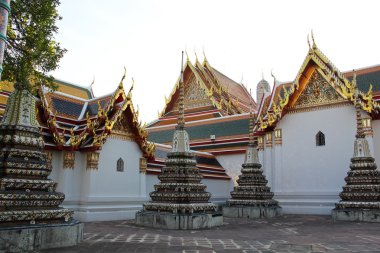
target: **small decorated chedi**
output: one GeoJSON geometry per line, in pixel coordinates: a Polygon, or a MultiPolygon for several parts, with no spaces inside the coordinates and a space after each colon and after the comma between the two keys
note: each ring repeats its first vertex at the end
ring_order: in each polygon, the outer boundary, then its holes
{"type": "Polygon", "coordinates": [[[149,193],[152,201],[144,204],[144,210],[136,213],[136,223],[139,225],[170,229],[194,229],[207,228],[222,225],[223,221],[221,214],[216,214],[217,206],[209,201],[211,194],[205,191],[206,187],[201,181],[202,176],[199,170],[196,166],[196,161],[189,147],[189,136],[185,129],[184,112],[184,96],[183,71],[182,69],[179,93],[179,110],[178,123],[173,138],[172,150],[168,153],[165,165],[162,169],[161,173],[158,177],[160,182],[154,186],[156,191],[149,193]]]}
{"type": "Polygon", "coordinates": [[[223,207],[223,215],[226,217],[237,217],[260,218],[265,218],[277,216],[281,214],[281,208],[276,200],[273,200],[273,194],[267,184],[268,182],[263,174],[262,166],[259,161],[257,147],[257,140],[254,139],[253,128],[253,124],[252,103],[251,103],[249,143],[246,151],[244,163],[242,165],[241,174],[237,180],[238,186],[235,186],[231,194],[232,199],[228,199],[225,207],[223,207]]]}
{"type": "Polygon", "coordinates": [[[4,116],[3,121],[0,125],[0,226],[11,226],[17,224],[34,224],[57,223],[68,222],[72,217],[73,212],[71,210],[59,207],[65,197],[63,193],[55,192],[57,183],[47,178],[51,172],[51,168],[47,163],[47,156],[44,151],[44,142],[38,127],[35,112],[35,99],[29,91],[20,84],[15,84],[15,90],[9,98],[7,108],[4,116]]]}
{"type": "Polygon", "coordinates": [[[335,208],[332,213],[334,220],[343,220],[380,222],[380,173],[377,169],[375,159],[371,156],[368,142],[364,132],[358,93],[356,90],[356,109],[357,131],[356,138],[354,144],[354,154],[351,160],[350,168],[345,179],[346,184],[340,194],[341,201],[337,203],[335,208]]]}

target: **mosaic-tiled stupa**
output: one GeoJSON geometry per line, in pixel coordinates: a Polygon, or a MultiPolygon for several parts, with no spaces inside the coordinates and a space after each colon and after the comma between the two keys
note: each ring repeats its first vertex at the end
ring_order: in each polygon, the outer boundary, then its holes
{"type": "Polygon", "coordinates": [[[222,225],[223,221],[222,215],[216,212],[217,206],[209,201],[211,194],[205,191],[206,187],[201,181],[202,176],[199,170],[196,166],[196,161],[189,147],[189,136],[185,129],[184,112],[184,95],[183,70],[182,68],[179,92],[179,110],[178,123],[173,138],[172,150],[168,153],[165,165],[162,169],[161,173],[158,177],[160,182],[154,186],[155,190],[149,194],[152,201],[144,204],[144,209],[136,214],[136,223],[139,225],[170,229],[194,229],[207,228],[222,225]]]}
{"type": "Polygon", "coordinates": [[[253,130],[253,124],[252,101],[251,104],[249,134],[249,143],[246,151],[244,164],[243,162],[241,172],[237,181],[237,185],[231,193],[231,198],[227,200],[226,204],[223,208],[223,215],[226,217],[236,217],[259,218],[268,218],[277,216],[281,214],[281,208],[276,200],[273,200],[274,194],[267,185],[268,182],[265,177],[261,168],[262,166],[259,161],[257,147],[257,140],[255,140],[253,130]]]}
{"type": "Polygon", "coordinates": [[[48,248],[52,246],[67,246],[76,244],[82,237],[82,225],[72,219],[73,211],[58,206],[63,202],[65,195],[56,191],[57,183],[47,178],[52,171],[47,162],[47,156],[44,150],[44,143],[38,125],[35,113],[35,99],[29,91],[17,83],[15,89],[9,98],[3,121],[0,125],[0,237],[19,249],[6,248],[5,251],[10,252],[19,250],[24,251],[48,248]],[[62,234],[60,239],[53,234],[58,231],[62,234]],[[73,238],[69,239],[64,237],[68,232],[73,238]],[[22,240],[23,236],[33,238],[29,240],[22,240]]]}
{"type": "Polygon", "coordinates": [[[365,221],[374,222],[380,222],[380,173],[377,169],[377,166],[374,159],[370,153],[369,145],[364,132],[358,93],[358,90],[356,93],[356,111],[357,129],[356,138],[354,144],[354,154],[351,160],[350,168],[345,179],[346,184],[340,194],[341,201],[337,203],[335,208],[332,213],[334,220],[365,221]]]}

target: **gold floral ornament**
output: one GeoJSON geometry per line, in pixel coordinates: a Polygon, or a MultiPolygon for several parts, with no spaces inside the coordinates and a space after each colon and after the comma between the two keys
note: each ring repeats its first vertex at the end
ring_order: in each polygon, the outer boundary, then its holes
{"type": "Polygon", "coordinates": [[[87,162],[86,169],[89,170],[98,170],[99,157],[99,153],[97,152],[88,152],[87,155],[87,162]]]}
{"type": "Polygon", "coordinates": [[[86,115],[86,127],[89,128],[92,126],[92,122],[89,115],[89,112],[87,112],[86,115]]]}
{"type": "Polygon", "coordinates": [[[100,118],[104,117],[105,113],[103,109],[102,108],[100,101],[99,99],[97,103],[98,107],[98,118],[100,118]]]}
{"type": "Polygon", "coordinates": [[[63,167],[65,169],[74,169],[75,157],[75,152],[73,151],[66,151],[64,152],[63,167]]]}
{"type": "Polygon", "coordinates": [[[367,102],[365,104],[364,102],[363,109],[369,113],[373,112],[372,111],[373,105],[373,101],[372,97],[373,99],[372,89],[372,85],[371,83],[368,91],[366,94],[362,94],[362,99],[367,102]]]}
{"type": "Polygon", "coordinates": [[[267,116],[268,118],[268,123],[270,127],[276,120],[275,116],[274,115],[274,114],[268,112],[267,116]]]}
{"type": "Polygon", "coordinates": [[[263,131],[264,130],[268,127],[268,123],[264,121],[263,120],[261,115],[259,118],[260,123],[260,127],[263,131]]]}
{"type": "Polygon", "coordinates": [[[112,130],[113,126],[115,123],[115,121],[109,120],[107,116],[106,118],[105,127],[108,132],[112,130]]]}
{"type": "MultiPolygon", "coordinates": [[[[347,79],[343,79],[344,81],[344,85],[340,86],[341,88],[341,90],[344,96],[346,96],[346,98],[352,101],[354,101],[354,91],[356,84],[356,80],[351,82],[350,83],[347,79]]],[[[355,75],[354,73],[354,79],[356,79],[355,75]]]]}

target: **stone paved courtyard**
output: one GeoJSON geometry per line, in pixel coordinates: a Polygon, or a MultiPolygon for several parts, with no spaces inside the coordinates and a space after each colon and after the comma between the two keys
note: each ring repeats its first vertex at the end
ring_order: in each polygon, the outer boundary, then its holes
{"type": "Polygon", "coordinates": [[[134,224],[134,220],[85,223],[85,231],[84,240],[79,246],[43,251],[46,252],[113,252],[170,252],[193,253],[236,252],[248,253],[261,252],[342,252],[380,252],[380,223],[332,222],[331,216],[297,215],[286,215],[281,217],[264,220],[232,219],[224,218],[224,226],[206,230],[174,231],[139,227],[134,224]]]}

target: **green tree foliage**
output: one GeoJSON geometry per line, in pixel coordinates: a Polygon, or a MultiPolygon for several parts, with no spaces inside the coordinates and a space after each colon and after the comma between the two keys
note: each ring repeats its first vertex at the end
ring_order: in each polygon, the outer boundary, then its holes
{"type": "Polygon", "coordinates": [[[56,22],[61,19],[56,9],[60,4],[60,0],[12,0],[7,34],[8,38],[4,61],[4,70],[2,79],[14,82],[31,90],[35,87],[41,84],[52,88],[56,88],[52,82],[53,78],[48,72],[56,69],[60,60],[66,51],[66,49],[62,48],[58,42],[53,39],[58,30],[56,22]]]}

